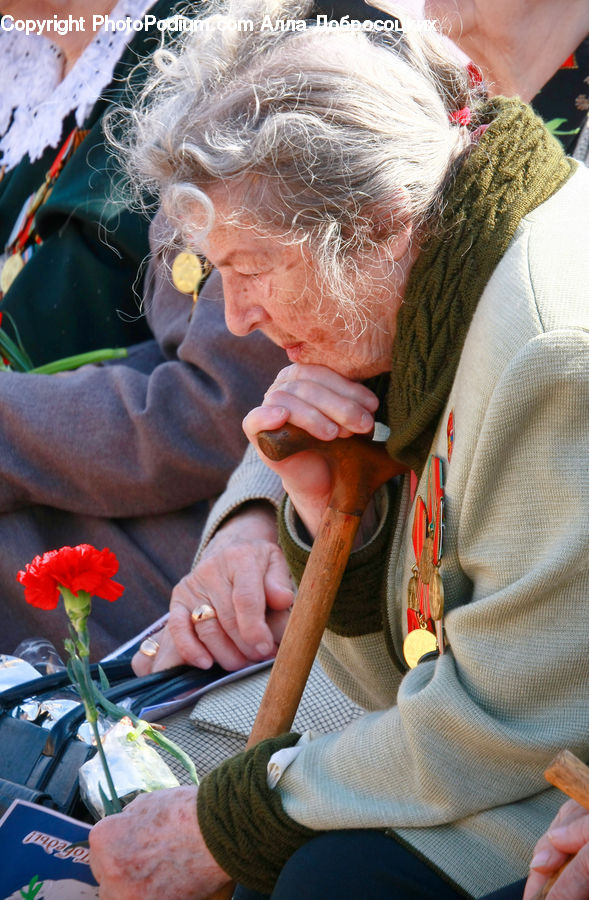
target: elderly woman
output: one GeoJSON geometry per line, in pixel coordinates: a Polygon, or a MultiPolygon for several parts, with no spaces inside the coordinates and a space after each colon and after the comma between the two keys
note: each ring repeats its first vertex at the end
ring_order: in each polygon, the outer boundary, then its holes
{"type": "MultiPolygon", "coordinates": [[[[91,837],[93,866],[104,897],[205,897],[232,877],[249,889],[276,896],[479,897],[524,876],[531,851],[561,801],[543,782],[543,768],[563,743],[582,757],[589,755],[587,624],[584,603],[589,585],[589,481],[587,471],[587,413],[589,409],[589,266],[584,246],[589,217],[589,173],[566,158],[537,118],[518,101],[484,100],[431,33],[386,34],[308,24],[299,30],[264,29],[264,8],[238,12],[254,29],[238,31],[224,18],[213,19],[178,50],[164,52],[142,103],[134,110],[128,159],[195,247],[206,254],[223,276],[227,325],[238,335],[259,329],[286,350],[293,364],[282,372],[245,423],[248,438],[289,421],[326,440],[370,431],[378,418],[389,425],[388,453],[415,473],[394,479],[378,492],[364,521],[323,641],[321,660],[335,682],[371,712],[336,735],[287,735],[264,742],[208,774],[201,786],[140,798],[120,816],[96,825],[91,837]],[[440,621],[440,577],[445,595],[444,621],[440,621]],[[364,863],[360,889],[351,876],[364,863]]],[[[321,458],[308,454],[272,465],[289,495],[281,514],[281,542],[293,572],[300,572],[329,495],[330,481],[321,458]]],[[[198,646],[243,653],[252,637],[245,605],[232,607],[225,594],[199,597],[217,612],[196,626],[198,646]]],[[[301,19],[301,10],[284,7],[280,19],[301,19]]]]}

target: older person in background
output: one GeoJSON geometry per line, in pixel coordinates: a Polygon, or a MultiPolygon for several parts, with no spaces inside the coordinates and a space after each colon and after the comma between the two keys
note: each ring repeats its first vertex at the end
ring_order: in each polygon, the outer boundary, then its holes
{"type": "MultiPolygon", "coordinates": [[[[175,8],[171,0],[101,0],[90,9],[80,0],[9,0],[2,4],[3,27],[0,33],[0,60],[3,72],[3,89],[0,104],[0,310],[11,315],[27,353],[37,367],[60,357],[105,347],[124,347],[152,337],[146,321],[140,314],[142,264],[148,252],[148,220],[119,206],[114,200],[102,123],[103,112],[124,95],[127,77],[138,60],[158,47],[162,33],[155,27],[140,31],[93,29],[93,15],[140,20],[148,10],[161,20],[175,8]],[[67,20],[69,15],[77,22],[71,27],[26,35],[15,26],[21,19],[39,20],[52,27],[54,18],[67,20]]],[[[12,334],[9,316],[4,317],[3,327],[12,334]]]]}
{"type": "MultiPolygon", "coordinates": [[[[23,639],[43,635],[60,644],[68,624],[61,608],[51,616],[26,604],[15,574],[36,555],[62,546],[88,542],[116,553],[126,594],[122,606],[96,605],[90,626],[93,652],[99,659],[167,612],[172,587],[188,569],[211,501],[222,489],[247,444],[239,422],[286,360],[282,352],[259,334],[240,342],[225,329],[219,274],[202,284],[197,304],[198,277],[181,291],[174,286],[171,270],[176,256],[162,249],[163,216],[156,220],[148,243],[149,218],[115,204],[103,124],[104,112],[128,90],[127,77],[139,58],[159,46],[161,34],[155,23],[145,32],[92,30],[92,15],[109,14],[112,21],[141,19],[146,11],[163,21],[175,7],[171,0],[107,0],[88,9],[84,3],[9,0],[1,5],[7,28],[17,18],[83,17],[85,28],[49,33],[56,46],[43,37],[5,30],[0,32],[0,54],[4,76],[0,110],[0,152],[5,174],[0,184],[0,242],[6,253],[0,262],[4,295],[1,310],[12,314],[25,347],[36,364],[105,345],[129,345],[127,359],[110,365],[88,366],[59,377],[6,371],[0,372],[0,577],[2,581],[0,652],[11,654],[23,639]],[[47,189],[32,221],[22,214],[44,183],[47,189]],[[51,178],[44,180],[64,142],[69,149],[51,178]],[[73,130],[78,140],[66,142],[73,130]]],[[[135,84],[146,74],[144,69],[135,72],[135,84]]]]}
{"type": "MultiPolygon", "coordinates": [[[[92,864],[104,897],[204,897],[233,876],[249,891],[285,897],[481,896],[524,875],[531,850],[560,802],[545,786],[543,769],[563,742],[581,757],[589,752],[587,629],[586,615],[589,488],[586,471],[589,307],[587,259],[581,248],[588,223],[589,174],[570,160],[530,110],[518,101],[486,99],[435,36],[409,27],[403,36],[307,26],[295,32],[263,29],[264,14],[296,20],[308,7],[254,5],[232,9],[237,19],[253,19],[252,32],[239,33],[222,17],[164,54],[140,104],[132,112],[126,155],[136,181],[159,191],[164,209],[174,209],[185,239],[208,256],[223,278],[227,325],[239,336],[259,329],[286,350],[291,360],[244,422],[254,448],[257,432],[291,422],[324,440],[370,432],[377,417],[388,422],[388,454],[415,472],[418,484],[413,497],[408,475],[391,481],[374,499],[332,613],[320,654],[325,670],[369,713],[338,734],[273,738],[218,767],[200,785],[139,799],[91,832],[92,864]],[[432,600],[442,578],[445,598],[444,627],[432,600]]],[[[295,577],[304,563],[331,488],[323,459],[309,454],[271,465],[289,495],[280,517],[282,546],[295,577]]],[[[220,658],[245,653],[264,598],[255,598],[250,611],[234,604],[231,587],[217,596],[193,596],[214,610],[191,629],[197,650],[220,658]]]]}
{"type": "MultiPolygon", "coordinates": [[[[515,0],[501,0],[491,5],[483,0],[425,0],[424,11],[426,17],[439,20],[442,30],[480,67],[484,80],[492,92],[509,96],[518,95],[538,112],[569,154],[585,161],[589,160],[589,8],[584,0],[556,3],[545,0],[515,0]]],[[[396,8],[393,0],[379,0],[379,6],[385,10],[396,8]]]]}

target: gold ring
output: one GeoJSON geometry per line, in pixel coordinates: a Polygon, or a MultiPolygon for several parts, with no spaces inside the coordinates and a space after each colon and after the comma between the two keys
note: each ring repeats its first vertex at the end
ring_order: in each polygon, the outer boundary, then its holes
{"type": "Polygon", "coordinates": [[[160,647],[159,641],[152,637],[148,637],[143,640],[139,648],[139,652],[148,657],[152,657],[156,655],[160,647]]]}
{"type": "Polygon", "coordinates": [[[213,607],[207,604],[204,604],[196,608],[195,608],[191,615],[192,622],[196,625],[197,624],[212,619],[217,618],[217,613],[213,607]]]}

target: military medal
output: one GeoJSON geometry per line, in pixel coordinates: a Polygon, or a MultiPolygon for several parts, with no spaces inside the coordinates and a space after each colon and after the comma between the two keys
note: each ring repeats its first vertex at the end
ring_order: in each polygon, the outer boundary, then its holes
{"type": "Polygon", "coordinates": [[[190,319],[198,298],[198,290],[202,282],[209,274],[213,267],[207,261],[203,261],[194,253],[187,251],[183,251],[176,256],[172,264],[172,278],[174,285],[180,292],[192,295],[193,305],[189,318],[190,319]]]}
{"type": "Polygon", "coordinates": [[[452,457],[454,442],[454,410],[452,409],[449,414],[447,422],[447,448],[448,462],[450,462],[452,457]]]}
{"type": "Polygon", "coordinates": [[[20,253],[12,253],[4,262],[0,275],[0,288],[2,294],[6,294],[13,282],[24,266],[24,262],[20,253]]]}
{"type": "Polygon", "coordinates": [[[185,251],[178,254],[175,258],[172,265],[172,278],[174,285],[180,292],[185,293],[194,294],[199,286],[203,273],[203,268],[200,259],[193,253],[185,251]]]}
{"type": "Polygon", "coordinates": [[[89,132],[76,127],[68,135],[46,175],[42,185],[26,199],[17,218],[5,248],[5,259],[0,274],[0,291],[5,295],[34,251],[42,242],[35,228],[35,216],[38,210],[49,197],[54,185],[66,162],[75,151],[89,132]]]}
{"type": "Polygon", "coordinates": [[[426,504],[419,495],[416,500],[412,537],[415,560],[408,586],[408,634],[403,645],[405,660],[410,668],[414,668],[424,655],[434,652],[444,653],[443,624],[444,596],[442,579],[439,570],[442,555],[444,503],[442,460],[432,455],[428,462],[427,489],[426,504]]]}
{"type": "Polygon", "coordinates": [[[437,652],[438,648],[438,643],[435,635],[428,629],[425,624],[409,632],[403,644],[403,653],[408,666],[412,668],[416,667],[422,657],[430,653],[437,652]]]}

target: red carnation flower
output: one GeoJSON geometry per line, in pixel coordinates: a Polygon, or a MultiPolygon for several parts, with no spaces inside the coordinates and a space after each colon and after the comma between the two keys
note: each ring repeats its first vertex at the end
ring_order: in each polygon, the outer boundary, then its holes
{"type": "Polygon", "coordinates": [[[122,585],[110,579],[118,570],[118,559],[107,547],[100,551],[88,544],[82,544],[75,547],[65,546],[58,550],[49,551],[37,557],[17,574],[17,580],[25,587],[25,600],[33,606],[45,609],[52,609],[57,606],[59,599],[59,587],[66,588],[77,596],[80,591],[95,595],[112,602],[120,597],[124,589],[122,585]]]}

